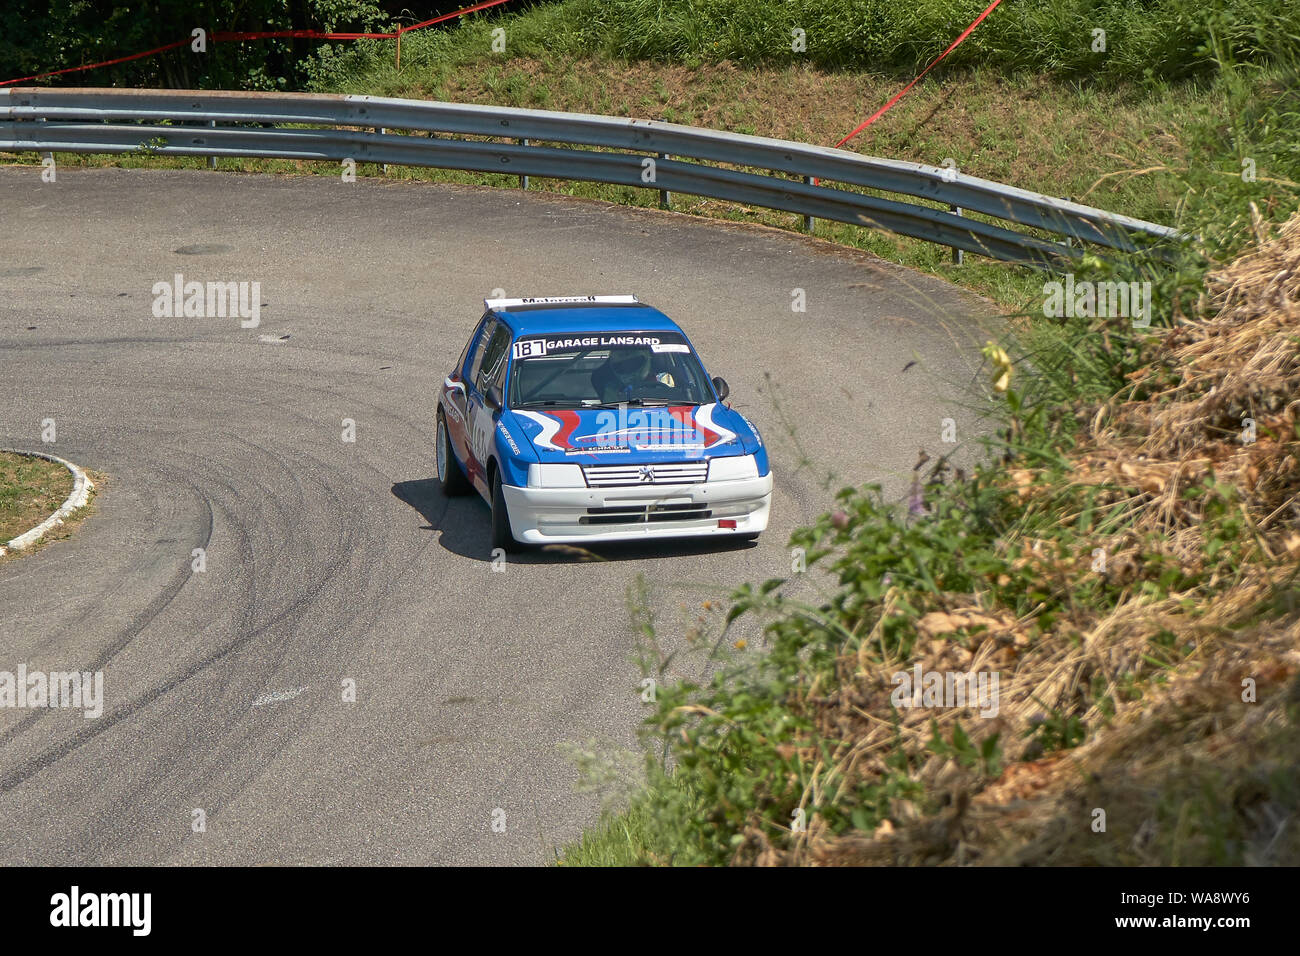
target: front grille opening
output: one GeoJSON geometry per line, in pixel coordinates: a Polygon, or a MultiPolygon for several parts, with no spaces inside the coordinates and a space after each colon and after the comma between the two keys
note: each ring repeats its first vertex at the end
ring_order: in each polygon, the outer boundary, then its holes
{"type": "Polygon", "coordinates": [[[683,521],[707,519],[711,517],[712,511],[693,503],[681,503],[679,504],[657,504],[646,506],[613,506],[589,508],[586,514],[579,517],[579,523],[586,525],[621,524],[634,524],[669,521],[683,521]]]}

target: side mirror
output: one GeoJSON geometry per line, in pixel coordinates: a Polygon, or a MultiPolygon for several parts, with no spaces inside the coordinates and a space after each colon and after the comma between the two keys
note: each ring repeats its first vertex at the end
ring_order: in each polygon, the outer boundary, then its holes
{"type": "Polygon", "coordinates": [[[712,381],[720,401],[725,401],[729,395],[729,387],[726,381],[722,377],[714,376],[712,381]]]}
{"type": "Polygon", "coordinates": [[[487,404],[496,411],[502,410],[504,403],[503,397],[500,387],[493,385],[488,388],[485,398],[487,404]]]}

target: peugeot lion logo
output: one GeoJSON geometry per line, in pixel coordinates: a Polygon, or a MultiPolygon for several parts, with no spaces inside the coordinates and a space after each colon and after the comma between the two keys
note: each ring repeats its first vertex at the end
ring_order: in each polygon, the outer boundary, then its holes
{"type": "Polygon", "coordinates": [[[644,483],[649,482],[654,482],[655,478],[654,468],[647,466],[641,466],[639,469],[639,473],[640,481],[644,483]]]}

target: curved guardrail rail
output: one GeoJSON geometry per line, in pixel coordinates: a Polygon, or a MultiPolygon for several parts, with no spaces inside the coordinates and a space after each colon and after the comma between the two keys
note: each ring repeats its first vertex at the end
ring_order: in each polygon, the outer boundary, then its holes
{"type": "Polygon", "coordinates": [[[1082,243],[1163,257],[1182,236],[1171,228],[932,166],[871,157],[849,151],[641,119],[364,96],[217,91],[13,88],[0,91],[0,150],[120,153],[144,150],[158,154],[371,162],[591,181],[697,195],[876,228],[1007,261],[1048,267],[1083,253],[1082,243]],[[963,209],[1070,240],[1069,244],[960,214],[963,209]],[[840,188],[844,185],[920,199],[921,204],[840,188]],[[643,178],[646,157],[655,159],[653,181],[643,178]]]}

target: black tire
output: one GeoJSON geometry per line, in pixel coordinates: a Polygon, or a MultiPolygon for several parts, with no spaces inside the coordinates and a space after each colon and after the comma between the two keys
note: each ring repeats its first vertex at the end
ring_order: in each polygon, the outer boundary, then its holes
{"type": "Polygon", "coordinates": [[[453,453],[444,416],[440,409],[437,416],[436,453],[436,464],[438,481],[444,495],[450,497],[466,495],[471,489],[469,482],[453,453]]]}
{"type": "Polygon", "coordinates": [[[507,506],[505,501],[499,472],[493,471],[492,478],[491,527],[491,546],[494,550],[499,548],[508,553],[515,553],[523,549],[514,537],[510,525],[507,506]]]}

